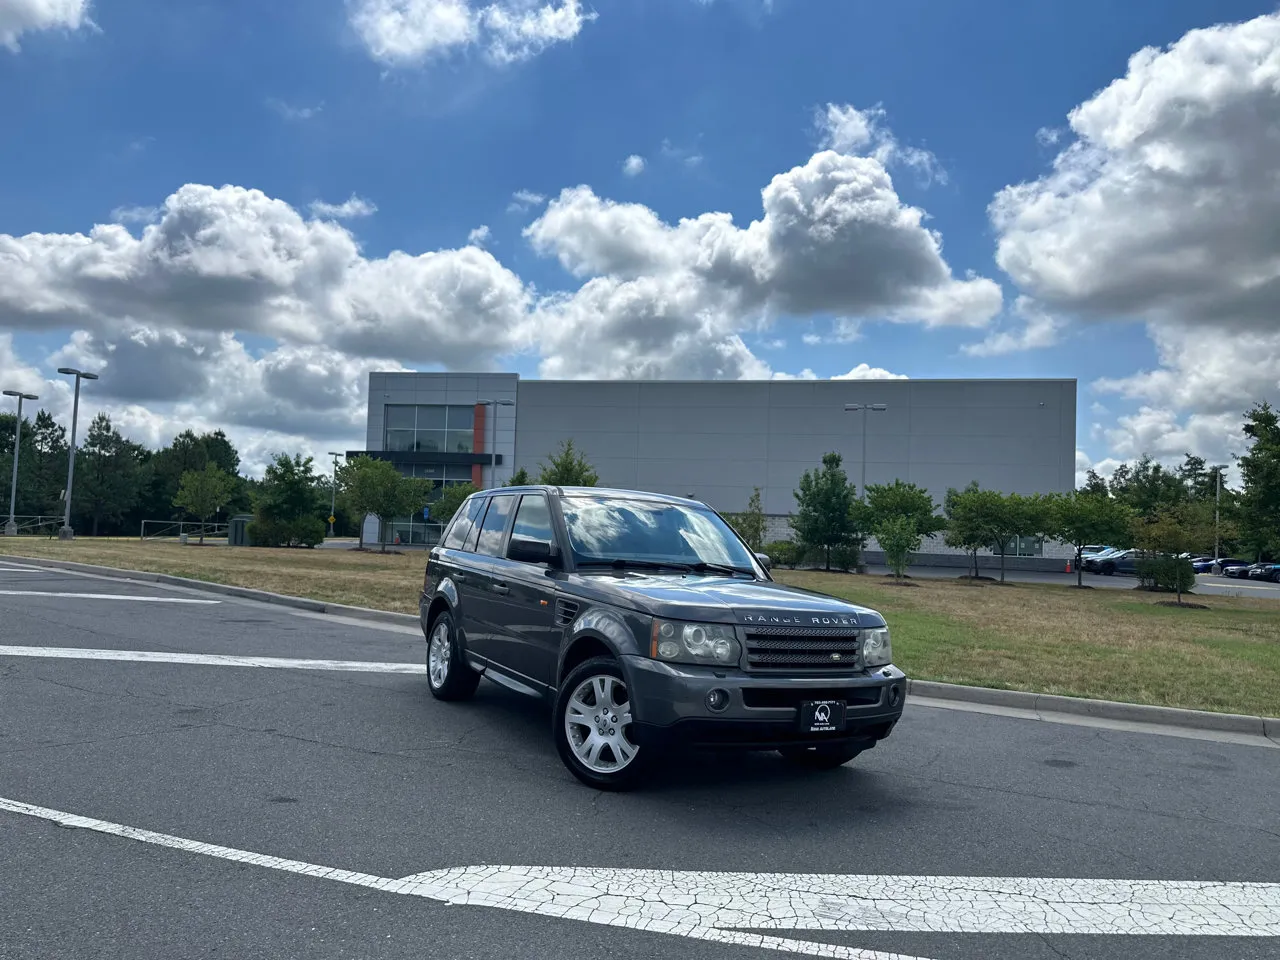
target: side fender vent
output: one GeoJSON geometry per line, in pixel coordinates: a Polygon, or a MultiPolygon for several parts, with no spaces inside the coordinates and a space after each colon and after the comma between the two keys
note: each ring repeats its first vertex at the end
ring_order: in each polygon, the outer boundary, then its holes
{"type": "Polygon", "coordinates": [[[575,601],[560,598],[556,600],[555,615],[555,621],[558,626],[568,626],[574,621],[578,614],[581,605],[575,601]]]}

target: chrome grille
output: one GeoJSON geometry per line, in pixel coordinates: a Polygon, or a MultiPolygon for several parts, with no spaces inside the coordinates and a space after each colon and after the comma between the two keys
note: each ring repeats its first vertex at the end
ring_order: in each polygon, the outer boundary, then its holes
{"type": "Polygon", "coordinates": [[[860,659],[861,641],[856,630],[846,627],[813,627],[778,625],[755,625],[744,628],[747,669],[768,671],[790,669],[850,672],[861,668],[860,659]]]}

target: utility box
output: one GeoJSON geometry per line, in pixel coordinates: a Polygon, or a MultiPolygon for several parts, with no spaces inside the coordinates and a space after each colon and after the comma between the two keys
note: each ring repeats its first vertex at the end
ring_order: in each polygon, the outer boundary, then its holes
{"type": "Polygon", "coordinates": [[[228,546],[251,546],[248,530],[248,525],[253,519],[253,515],[232,515],[228,521],[228,546]]]}

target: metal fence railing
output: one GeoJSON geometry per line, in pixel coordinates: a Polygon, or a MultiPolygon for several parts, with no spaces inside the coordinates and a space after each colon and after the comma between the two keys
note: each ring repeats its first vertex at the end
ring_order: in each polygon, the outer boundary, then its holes
{"type": "MultiPolygon", "coordinates": [[[[60,516],[15,516],[19,536],[45,536],[49,538],[55,538],[64,518],[60,516]]],[[[0,518],[0,534],[3,530],[8,518],[0,518]]]]}
{"type": "Polygon", "coordinates": [[[180,540],[184,537],[226,538],[229,526],[227,523],[205,523],[190,521],[174,521],[144,520],[141,524],[140,540],[180,540]]]}

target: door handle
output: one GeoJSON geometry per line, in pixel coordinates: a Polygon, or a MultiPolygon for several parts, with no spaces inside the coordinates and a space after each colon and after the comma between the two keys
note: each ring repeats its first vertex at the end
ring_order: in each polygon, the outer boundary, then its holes
{"type": "Polygon", "coordinates": [[[460,582],[465,582],[467,578],[466,574],[460,572],[456,572],[452,575],[454,580],[460,582]]]}
{"type": "Polygon", "coordinates": [[[493,583],[492,588],[493,592],[503,595],[509,594],[509,588],[506,584],[500,583],[493,583]]]}

